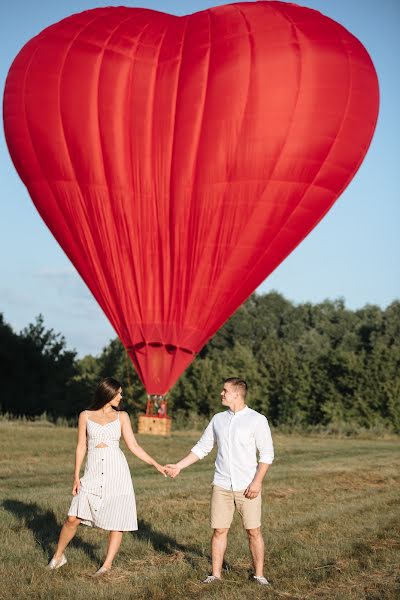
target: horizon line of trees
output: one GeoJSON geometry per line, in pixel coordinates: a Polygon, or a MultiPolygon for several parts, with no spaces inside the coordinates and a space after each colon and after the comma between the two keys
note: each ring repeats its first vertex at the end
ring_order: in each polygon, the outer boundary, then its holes
{"type": "MultiPolygon", "coordinates": [[[[221,409],[219,394],[223,379],[232,376],[244,377],[249,385],[249,405],[267,416],[273,425],[303,428],[350,424],[356,428],[381,428],[400,433],[400,301],[394,301],[385,309],[371,304],[357,310],[347,309],[342,299],[315,304],[305,303],[295,305],[276,292],[253,294],[212,338],[181,377],[168,395],[170,415],[189,417],[195,415],[207,416],[221,409]]],[[[99,379],[112,375],[123,383],[127,411],[136,415],[145,410],[146,393],[121,343],[116,338],[106,346],[98,356],[77,357],[77,353],[68,349],[63,335],[46,329],[42,315],[19,333],[14,332],[0,312],[0,368],[3,384],[0,412],[18,416],[34,417],[45,412],[54,420],[60,417],[74,419],[82,409],[87,408],[99,379]]]]}

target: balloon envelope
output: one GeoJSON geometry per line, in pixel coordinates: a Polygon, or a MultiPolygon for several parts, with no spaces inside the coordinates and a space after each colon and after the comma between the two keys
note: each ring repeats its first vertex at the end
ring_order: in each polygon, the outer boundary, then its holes
{"type": "Polygon", "coordinates": [[[361,43],[337,23],[315,11],[284,2],[262,1],[219,6],[182,18],[145,9],[120,7],[100,8],[73,15],[53,25],[28,42],[16,58],[9,72],[4,97],[4,118],[7,143],[15,166],[43,219],[92,292],[123,342],[148,392],[162,395],[168,390],[214,332],[317,224],[354,176],[372,139],[378,112],[378,84],[373,64],[361,43]]]}

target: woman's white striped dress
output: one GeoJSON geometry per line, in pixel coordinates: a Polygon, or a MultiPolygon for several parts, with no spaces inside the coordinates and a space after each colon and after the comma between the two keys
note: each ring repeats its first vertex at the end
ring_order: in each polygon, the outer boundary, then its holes
{"type": "Polygon", "coordinates": [[[77,494],[73,499],[67,515],[79,517],[84,524],[114,531],[132,531],[138,529],[135,497],[129,467],[125,456],[119,447],[119,442],[121,435],[121,426],[118,412],[117,419],[105,425],[101,425],[87,417],[87,444],[88,454],[84,474],[80,481],[81,485],[77,494]],[[96,447],[101,444],[107,447],[96,447]]]}

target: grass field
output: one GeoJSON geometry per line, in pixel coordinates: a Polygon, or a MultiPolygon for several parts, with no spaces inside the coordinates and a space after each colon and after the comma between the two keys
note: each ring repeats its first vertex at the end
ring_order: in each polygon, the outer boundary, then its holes
{"type": "MultiPolygon", "coordinates": [[[[398,563],[400,551],[399,518],[400,456],[398,439],[336,439],[275,435],[276,460],[264,483],[263,529],[266,543],[266,574],[273,586],[267,590],[250,582],[251,567],[246,538],[239,519],[235,518],[230,534],[223,582],[211,587],[198,582],[210,572],[209,549],[209,500],[214,454],[186,470],[175,480],[165,479],[132,456],[128,457],[138,502],[139,532],[126,534],[112,573],[99,581],[89,577],[100,565],[107,536],[100,530],[80,526],[75,540],[67,550],[68,564],[57,572],[47,572],[44,568],[54,549],[57,536],[69,505],[76,431],[67,428],[2,422],[0,426],[1,486],[0,522],[1,535],[0,554],[0,599],[113,600],[136,599],[140,600],[272,598],[283,599],[397,600],[400,596],[398,563]]],[[[161,462],[173,461],[188,453],[199,434],[179,432],[166,439],[138,435],[139,442],[161,462]]]]}

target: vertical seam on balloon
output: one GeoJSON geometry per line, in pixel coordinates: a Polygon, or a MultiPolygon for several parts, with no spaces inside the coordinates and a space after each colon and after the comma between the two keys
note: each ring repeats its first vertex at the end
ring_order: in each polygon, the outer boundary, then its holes
{"type": "MultiPolygon", "coordinates": [[[[260,196],[261,197],[264,195],[269,186],[271,180],[282,155],[283,151],[285,147],[293,125],[300,95],[302,72],[302,62],[300,50],[300,43],[297,31],[297,28],[293,21],[284,14],[278,11],[268,4],[268,7],[279,16],[289,21],[296,43],[298,57],[299,71],[297,92],[291,118],[286,130],[286,136],[272,167],[270,174],[264,189],[260,196]]],[[[253,266],[253,268],[248,271],[245,280],[249,279],[252,272],[259,261],[257,261],[253,266]]],[[[243,279],[242,284],[236,293],[233,297],[234,298],[239,295],[243,285],[243,279]]],[[[218,297],[213,307],[213,311],[218,301],[218,297]]],[[[273,240],[268,244],[267,248],[269,248],[273,240]]],[[[232,296],[230,298],[230,305],[231,303],[232,296]]],[[[262,255],[264,256],[266,252],[262,255]]]]}
{"type": "MultiPolygon", "coordinates": [[[[193,177],[193,186],[191,191],[188,218],[188,229],[194,224],[196,236],[190,228],[189,233],[190,239],[198,238],[199,231],[197,226],[198,222],[191,219],[193,198],[193,189],[195,188],[199,161],[198,162],[200,144],[202,139],[205,116],[207,100],[209,80],[211,57],[211,10],[208,10],[207,13],[209,29],[209,45],[207,69],[206,82],[199,131],[199,133],[193,177]]],[[[189,279],[194,267],[196,252],[196,244],[193,244],[191,253],[190,254],[190,265],[186,272],[185,283],[185,306],[188,306],[190,302],[190,297],[186,294],[191,292],[191,287],[189,279]]]]}
{"type": "MultiPolygon", "coordinates": [[[[235,164],[237,156],[237,151],[240,143],[244,125],[244,120],[247,113],[248,104],[250,96],[250,90],[252,78],[252,60],[254,56],[254,41],[251,30],[250,24],[243,11],[234,4],[230,7],[238,12],[244,22],[247,32],[247,36],[249,44],[250,61],[249,68],[246,97],[243,110],[240,127],[237,135],[235,151],[232,154],[232,161],[227,173],[225,190],[223,195],[223,199],[226,195],[230,180],[230,176],[235,164]]],[[[218,263],[218,261],[214,261],[214,268],[218,263]]],[[[212,279],[210,279],[210,285],[213,285],[212,279]]],[[[213,308],[210,311],[211,314],[213,308]]]]}
{"type": "MultiPolygon", "coordinates": [[[[345,108],[341,124],[338,130],[335,138],[331,144],[317,172],[314,176],[312,181],[308,185],[306,190],[301,195],[295,207],[287,218],[285,224],[289,221],[305,196],[314,184],[320,173],[325,163],[331,154],[333,149],[342,130],[349,110],[353,86],[353,74],[351,65],[350,54],[344,42],[343,38],[340,40],[346,56],[348,68],[349,82],[348,94],[345,108]]],[[[284,16],[296,27],[291,19],[286,15],[284,16]]]]}
{"type": "MultiPolygon", "coordinates": [[[[249,279],[251,274],[264,259],[269,249],[280,234],[280,233],[290,220],[298,208],[305,194],[305,191],[301,196],[296,205],[287,217],[284,224],[269,243],[261,257],[257,260],[252,269],[248,272],[247,276],[243,282],[243,288],[249,279]]],[[[342,129],[350,105],[352,86],[352,70],[350,66],[350,55],[347,48],[344,45],[343,39],[341,39],[342,45],[344,47],[349,69],[349,75],[350,81],[348,95],[346,105],[342,122],[335,139],[332,143],[324,159],[324,163],[329,156],[342,129]]],[[[328,211],[331,207],[331,204],[322,215],[319,220],[315,222],[312,226],[291,251],[290,253],[301,243],[308,234],[318,223],[328,211]]],[[[315,181],[319,174],[322,167],[320,168],[307,188],[307,192],[315,181]]],[[[292,24],[296,29],[296,26],[290,18],[286,15],[284,15],[292,24]]],[[[235,294],[234,298],[238,296],[240,291],[235,294]]]]}
{"type": "Polygon", "coordinates": [[[277,157],[274,162],[266,185],[261,195],[264,195],[269,186],[269,184],[272,179],[277,166],[279,163],[286,145],[293,126],[295,115],[298,105],[300,94],[302,74],[303,72],[302,59],[300,49],[300,42],[298,33],[298,29],[294,22],[285,14],[278,11],[269,4],[267,5],[274,12],[288,21],[291,27],[296,43],[298,57],[299,71],[297,92],[291,118],[287,128],[285,138],[280,149],[277,157]]]}
{"type": "MultiPolygon", "coordinates": [[[[27,114],[25,93],[23,93],[23,100],[24,114],[26,126],[33,152],[35,154],[40,170],[41,168],[41,164],[38,157],[30,130],[27,114]]],[[[35,49],[34,53],[31,55],[28,66],[25,72],[23,84],[23,90],[25,90],[26,80],[29,74],[30,67],[33,61],[35,55],[39,49],[39,43],[35,49]]],[[[80,35],[85,28],[89,26],[97,20],[101,19],[104,15],[104,10],[98,15],[78,31],[73,41],[80,35]]],[[[54,203],[57,207],[60,213],[64,212],[60,208],[59,210],[55,194],[52,188],[51,182],[47,180],[42,171],[42,175],[47,184],[48,188],[52,194],[54,203]]],[[[61,129],[64,134],[64,129],[60,109],[60,115],[61,129]]],[[[64,136],[64,140],[68,156],[69,154],[68,147],[66,143],[65,133],[64,136]]],[[[49,36],[44,32],[41,36],[42,40],[49,36]]],[[[60,98],[59,88],[60,90],[61,74],[60,76],[58,90],[58,95],[60,98]]],[[[70,160],[72,172],[75,172],[71,158],[70,160]]],[[[82,248],[79,238],[78,239],[78,243],[75,239],[75,243],[82,248]]],[[[62,65],[62,69],[65,64],[66,56],[65,55],[62,65]]],[[[95,284],[95,283],[91,277],[91,285],[95,284]]],[[[53,26],[50,33],[53,33],[54,27],[56,26],[53,26]]],[[[79,274],[79,269],[74,265],[78,272],[79,274]]],[[[77,181],[76,182],[79,188],[80,187],[77,181]]],[[[97,289],[96,284],[95,288],[97,289]]],[[[38,210],[38,212],[42,212],[38,210]]]]}
{"type": "MultiPolygon", "coordinates": [[[[352,180],[358,171],[365,157],[369,147],[372,141],[374,132],[377,124],[377,120],[379,115],[379,84],[374,66],[370,57],[367,51],[366,51],[369,61],[370,59],[371,66],[377,80],[378,86],[377,90],[378,94],[377,101],[377,113],[375,121],[373,125],[371,134],[371,138],[369,142],[366,146],[364,153],[360,157],[356,164],[356,168],[353,174],[343,185],[340,189],[336,197],[339,198],[349,184],[352,180]]],[[[350,54],[347,49],[347,41],[343,37],[342,43],[346,48],[347,55],[350,57],[350,54]]],[[[322,214],[321,220],[326,213],[330,207],[322,214]]]]}
{"type": "MultiPolygon", "coordinates": [[[[64,55],[59,72],[57,92],[61,130],[64,141],[65,150],[69,160],[72,172],[73,172],[76,185],[80,193],[82,199],[84,196],[83,191],[77,177],[71,154],[68,147],[61,107],[61,81],[66,61],[72,47],[77,39],[82,33],[86,29],[105,16],[103,12],[102,14],[92,19],[81,28],[79,30],[70,41],[64,55]]],[[[104,300],[99,287],[96,283],[95,278],[91,277],[90,280],[90,285],[89,289],[92,291],[92,286],[96,290],[96,294],[92,292],[96,299],[101,298],[102,302],[101,306],[104,306],[104,300]]],[[[88,216],[87,209],[84,203],[81,202],[81,208],[86,216],[87,223],[89,221],[88,216]]],[[[77,242],[82,249],[85,250],[82,246],[80,236],[77,236],[77,242]]]]}
{"type": "MultiPolygon", "coordinates": [[[[59,75],[58,90],[59,107],[61,130],[62,130],[65,144],[66,152],[70,160],[71,168],[75,176],[75,182],[83,199],[84,195],[76,174],[72,158],[68,148],[61,108],[61,80],[65,64],[69,54],[76,41],[83,31],[92,25],[97,21],[107,16],[106,13],[103,13],[87,23],[80,29],[69,43],[68,47],[65,53],[59,75]]],[[[91,262],[94,268],[90,276],[90,285],[86,282],[90,290],[93,294],[103,310],[106,314],[115,330],[117,322],[114,317],[114,311],[109,311],[109,304],[106,300],[100,288],[96,282],[96,278],[100,280],[104,279],[101,272],[96,269],[95,262],[92,260],[91,262]],[[92,291],[92,287],[96,290],[96,294],[92,291]],[[95,277],[92,275],[94,269],[94,273],[95,277]],[[104,310],[106,306],[108,310],[104,310]]],[[[81,207],[88,223],[90,222],[87,206],[83,203],[81,203],[81,207]]],[[[93,247],[92,243],[88,249],[94,248],[93,247]]],[[[88,251],[83,250],[88,254],[88,251]]]]}
{"type": "Polygon", "coordinates": [[[81,191],[82,191],[77,179],[75,170],[71,155],[69,150],[65,133],[65,129],[64,124],[61,107],[61,81],[66,61],[71,50],[77,38],[81,35],[83,31],[105,16],[103,13],[88,22],[77,32],[69,43],[64,54],[60,68],[58,80],[58,106],[60,115],[60,119],[61,129],[63,136],[65,145],[66,153],[69,159],[71,168],[74,174],[76,183],[81,191]]]}
{"type": "MultiPolygon", "coordinates": [[[[331,152],[342,129],[348,110],[350,103],[350,99],[353,81],[352,69],[350,67],[351,62],[350,59],[350,54],[346,46],[346,40],[342,38],[341,40],[342,44],[345,48],[349,69],[349,79],[350,77],[349,93],[346,105],[345,112],[341,125],[335,139],[330,148],[323,162],[325,162],[331,152]]],[[[356,174],[360,166],[363,161],[369,145],[368,143],[368,147],[357,162],[357,166],[351,177],[347,179],[343,185],[337,193],[335,191],[335,200],[339,198],[350,182],[356,174]]],[[[327,208],[323,211],[317,221],[316,220],[301,238],[291,252],[299,245],[324,217],[331,208],[333,203],[331,202],[327,208]]],[[[321,167],[314,177],[313,181],[314,183],[319,174],[322,167],[321,167]]],[[[298,206],[298,204],[288,219],[288,221],[292,217],[298,206]]],[[[306,192],[304,192],[300,200],[302,200],[306,192]]],[[[370,144],[372,140],[372,135],[371,137],[370,144]]]]}
{"type": "MultiPolygon", "coordinates": [[[[194,170],[192,179],[193,183],[190,196],[189,212],[188,217],[188,233],[191,240],[195,237],[189,229],[191,222],[191,210],[193,198],[193,193],[196,183],[198,164],[199,149],[202,136],[204,121],[205,110],[207,101],[208,86],[210,70],[211,56],[211,10],[207,10],[206,13],[208,18],[209,30],[209,44],[208,59],[206,81],[201,118],[199,132],[194,170]]],[[[191,289],[189,278],[193,267],[193,252],[191,252],[190,261],[185,278],[184,295],[183,304],[187,307],[189,304],[189,300],[188,293],[191,289]]]]}
{"type": "MultiPolygon", "coordinates": [[[[62,212],[59,208],[53,188],[51,184],[47,179],[43,171],[36,148],[35,147],[27,114],[26,93],[26,82],[34,59],[39,49],[39,40],[31,55],[27,67],[26,67],[22,84],[21,93],[23,105],[23,114],[28,137],[31,145],[32,151],[35,157],[40,171],[42,175],[42,180],[45,181],[53,199],[53,201],[60,213],[62,212]]],[[[45,219],[43,218],[42,213],[34,204],[36,209],[45,222],[50,231],[50,227],[45,219]]],[[[24,182],[29,192],[29,180],[24,182]]],[[[47,37],[47,35],[43,35],[42,39],[47,37]]]]}
{"type": "MultiPolygon", "coordinates": [[[[171,224],[173,220],[171,213],[173,208],[172,189],[172,170],[176,141],[175,131],[177,110],[179,96],[181,71],[183,59],[183,55],[188,25],[191,14],[183,18],[186,18],[182,34],[182,43],[180,53],[179,65],[177,77],[175,100],[175,106],[173,116],[173,127],[172,131],[173,139],[171,149],[169,177],[169,221],[170,239],[169,249],[171,264],[174,265],[176,248],[174,243],[175,239],[175,231],[171,224]]],[[[172,307],[172,297],[174,293],[175,285],[175,281],[177,269],[173,267],[172,270],[172,279],[170,289],[170,295],[168,305],[172,307]]],[[[168,319],[172,316],[169,314],[168,319]]]]}
{"type": "MultiPolygon", "coordinates": [[[[36,151],[31,133],[27,115],[25,92],[26,80],[28,76],[34,57],[39,49],[39,45],[35,48],[35,52],[32,55],[28,66],[25,72],[23,86],[24,94],[23,92],[24,113],[25,121],[28,133],[31,143],[33,151],[37,159],[40,169],[40,162],[36,151]]],[[[42,168],[42,172],[43,178],[46,182],[51,193],[53,197],[54,203],[58,208],[58,204],[56,200],[56,196],[52,188],[51,184],[44,175],[42,168]]],[[[102,14],[91,21],[91,23],[100,18],[104,15],[102,14]]],[[[80,240],[74,242],[82,249],[81,245],[80,240]]],[[[49,36],[44,33],[42,40],[49,36]]],[[[87,23],[83,29],[80,29],[78,34],[88,25],[87,23]]],[[[75,264],[74,265],[79,274],[80,273],[75,264]]],[[[61,121],[61,127],[63,132],[63,125],[61,121]]],[[[64,135],[65,145],[67,147],[66,141],[64,135]]],[[[59,209],[61,214],[63,211],[59,209]]],[[[58,94],[59,92],[59,85],[58,87],[58,94]]],[[[72,171],[73,167],[71,163],[72,171]]],[[[53,30],[50,32],[53,33],[53,30]]],[[[69,155],[68,148],[67,150],[69,155]]]]}
{"type": "Polygon", "coordinates": [[[103,165],[104,177],[108,186],[108,182],[109,183],[104,162],[104,156],[103,143],[101,134],[100,121],[100,116],[98,108],[99,94],[100,83],[101,75],[102,70],[104,61],[104,56],[107,46],[111,39],[121,26],[127,22],[135,18],[136,14],[135,16],[131,16],[121,21],[110,33],[106,39],[103,43],[102,51],[100,56],[97,77],[97,114],[98,132],[100,144],[100,150],[102,157],[103,161],[103,165]]]}
{"type": "MultiPolygon", "coordinates": [[[[47,30],[52,29],[46,33],[46,30],[36,36],[37,44],[32,53],[25,71],[22,87],[23,92],[22,97],[23,97],[24,117],[25,122],[28,134],[30,139],[33,152],[37,160],[38,165],[41,171],[42,171],[43,179],[47,180],[44,176],[35,146],[33,140],[30,129],[29,122],[27,116],[27,110],[25,93],[26,85],[26,81],[28,77],[31,66],[34,58],[39,49],[39,43],[53,33],[53,28],[58,24],[53,24],[47,28],[47,30]]],[[[50,190],[51,188],[49,184],[50,190]]]]}
{"type": "MultiPolygon", "coordinates": [[[[132,176],[132,167],[133,159],[131,138],[132,126],[132,112],[131,108],[132,94],[132,83],[135,60],[141,39],[144,33],[149,27],[149,23],[147,22],[136,38],[136,43],[129,56],[130,61],[129,78],[129,96],[128,101],[129,119],[128,134],[129,156],[129,168],[132,176]]],[[[134,278],[137,303],[136,302],[136,307],[138,310],[141,324],[143,321],[141,309],[141,304],[139,300],[138,289],[139,291],[135,262],[135,254],[132,250],[132,247],[130,243],[130,237],[127,229],[127,239],[129,243],[130,255],[131,264],[135,266],[130,270],[134,278]]],[[[131,175],[130,181],[132,188],[132,198],[133,196],[133,188],[134,180],[131,175]]],[[[132,338],[129,343],[133,343],[132,338]]],[[[142,330],[142,337],[144,338],[142,330]]]]}
{"type": "MultiPolygon", "coordinates": [[[[104,57],[108,44],[116,32],[127,22],[135,18],[132,14],[131,16],[121,20],[116,27],[115,26],[104,41],[97,71],[97,96],[96,94],[97,104],[96,108],[97,114],[98,137],[103,166],[104,177],[106,181],[110,207],[113,216],[114,224],[116,223],[115,214],[113,208],[113,204],[110,200],[111,192],[111,187],[108,180],[106,166],[104,160],[105,152],[104,154],[103,143],[100,124],[99,97],[100,83],[104,61],[104,57]]],[[[108,309],[111,314],[115,313],[115,304],[119,304],[120,300],[123,296],[114,285],[115,276],[121,269],[115,269],[114,253],[110,251],[106,253],[111,257],[111,262],[114,268],[114,276],[110,278],[106,278],[107,282],[106,286],[107,288],[111,285],[116,293],[114,295],[114,307],[107,302],[108,309]]],[[[119,310],[120,317],[127,313],[125,310],[119,310]]],[[[123,291],[124,287],[122,282],[118,281],[118,285],[123,291]]],[[[107,239],[107,241],[109,249],[112,247],[107,239]]],[[[117,323],[118,319],[114,317],[114,322],[117,323]]],[[[126,329],[126,323],[124,323],[126,329]]]]}
{"type": "MultiPolygon", "coordinates": [[[[169,200],[170,204],[169,209],[169,217],[171,214],[171,182],[172,168],[173,154],[175,146],[175,127],[180,85],[180,80],[186,36],[190,15],[185,17],[185,22],[182,34],[182,42],[180,54],[179,68],[177,80],[175,100],[175,106],[173,120],[173,142],[171,150],[170,172],[169,183],[169,200]]],[[[168,306],[172,306],[171,295],[173,288],[174,290],[175,274],[175,270],[173,267],[173,260],[169,260],[172,265],[173,279],[171,283],[169,300],[168,302],[168,306]]],[[[171,373],[173,371],[177,356],[177,352],[176,351],[170,365],[170,372],[168,376],[169,381],[171,378],[171,373]]],[[[167,307],[168,321],[170,320],[169,310],[167,307]]],[[[164,312],[165,303],[162,303],[163,316],[164,312]]],[[[174,332],[174,337],[176,337],[176,329],[174,332]]],[[[170,243],[170,249],[174,245],[170,243]]],[[[169,226],[169,232],[171,232],[171,228],[169,226]]]]}
{"type": "MultiPolygon", "coordinates": [[[[29,139],[31,144],[32,150],[35,156],[40,170],[44,179],[46,180],[41,165],[33,140],[27,114],[26,95],[26,82],[28,78],[29,72],[34,59],[39,49],[39,43],[34,49],[32,53],[25,71],[23,80],[21,93],[23,100],[23,111],[24,119],[29,139]]],[[[27,182],[23,182],[27,184],[27,182]]]]}
{"type": "MultiPolygon", "coordinates": [[[[337,132],[336,136],[329,149],[322,163],[312,181],[308,185],[306,190],[301,195],[295,206],[286,219],[284,224],[279,231],[270,242],[267,247],[266,252],[279,236],[281,231],[293,217],[300,205],[304,197],[309,191],[314,184],[321,171],[323,166],[330,155],[343,128],[345,120],[346,120],[350,104],[353,85],[353,77],[350,58],[350,55],[343,39],[341,39],[342,45],[345,51],[348,66],[349,82],[348,94],[345,108],[341,124],[337,132]]],[[[328,208],[324,211],[320,217],[312,226],[301,238],[292,251],[301,243],[312,229],[316,226],[331,207],[333,203],[331,203],[328,208]]],[[[335,194],[336,199],[341,194],[335,194]]],[[[257,264],[263,259],[259,259],[256,264],[257,264]]],[[[346,184],[343,189],[346,187],[347,183],[346,184]]]]}
{"type": "MultiPolygon", "coordinates": [[[[151,98],[151,108],[150,131],[150,135],[149,137],[151,146],[150,151],[150,156],[153,156],[153,141],[154,125],[155,103],[155,94],[159,64],[159,60],[161,52],[162,45],[168,32],[168,27],[167,25],[162,35],[157,51],[157,57],[155,60],[156,65],[155,72],[152,83],[151,98]]],[[[159,203],[157,201],[157,193],[154,199],[155,209],[155,213],[157,217],[157,235],[158,255],[161,259],[161,265],[159,265],[161,278],[161,285],[159,289],[156,285],[156,289],[164,290],[164,272],[163,255],[162,240],[160,240],[160,228],[159,203]]],[[[164,315],[164,303],[158,304],[162,306],[162,310],[164,315]]],[[[155,178],[151,177],[154,183],[155,178]]],[[[163,321],[163,315],[160,320],[163,321]]]]}
{"type": "MultiPolygon", "coordinates": [[[[298,56],[299,70],[300,71],[298,79],[299,80],[295,102],[291,118],[286,131],[285,139],[281,147],[273,166],[269,177],[261,196],[263,196],[268,188],[270,182],[282,155],[284,149],[287,143],[288,138],[294,122],[294,118],[297,108],[300,94],[302,71],[302,62],[300,50],[300,43],[296,25],[294,23],[287,15],[278,11],[268,4],[268,7],[278,15],[289,21],[296,43],[298,56]]],[[[273,240],[271,240],[261,258],[254,263],[247,273],[246,277],[242,280],[241,285],[233,296],[230,297],[229,302],[231,306],[235,304],[235,299],[241,292],[246,282],[249,280],[252,273],[264,257],[273,240]]]]}

